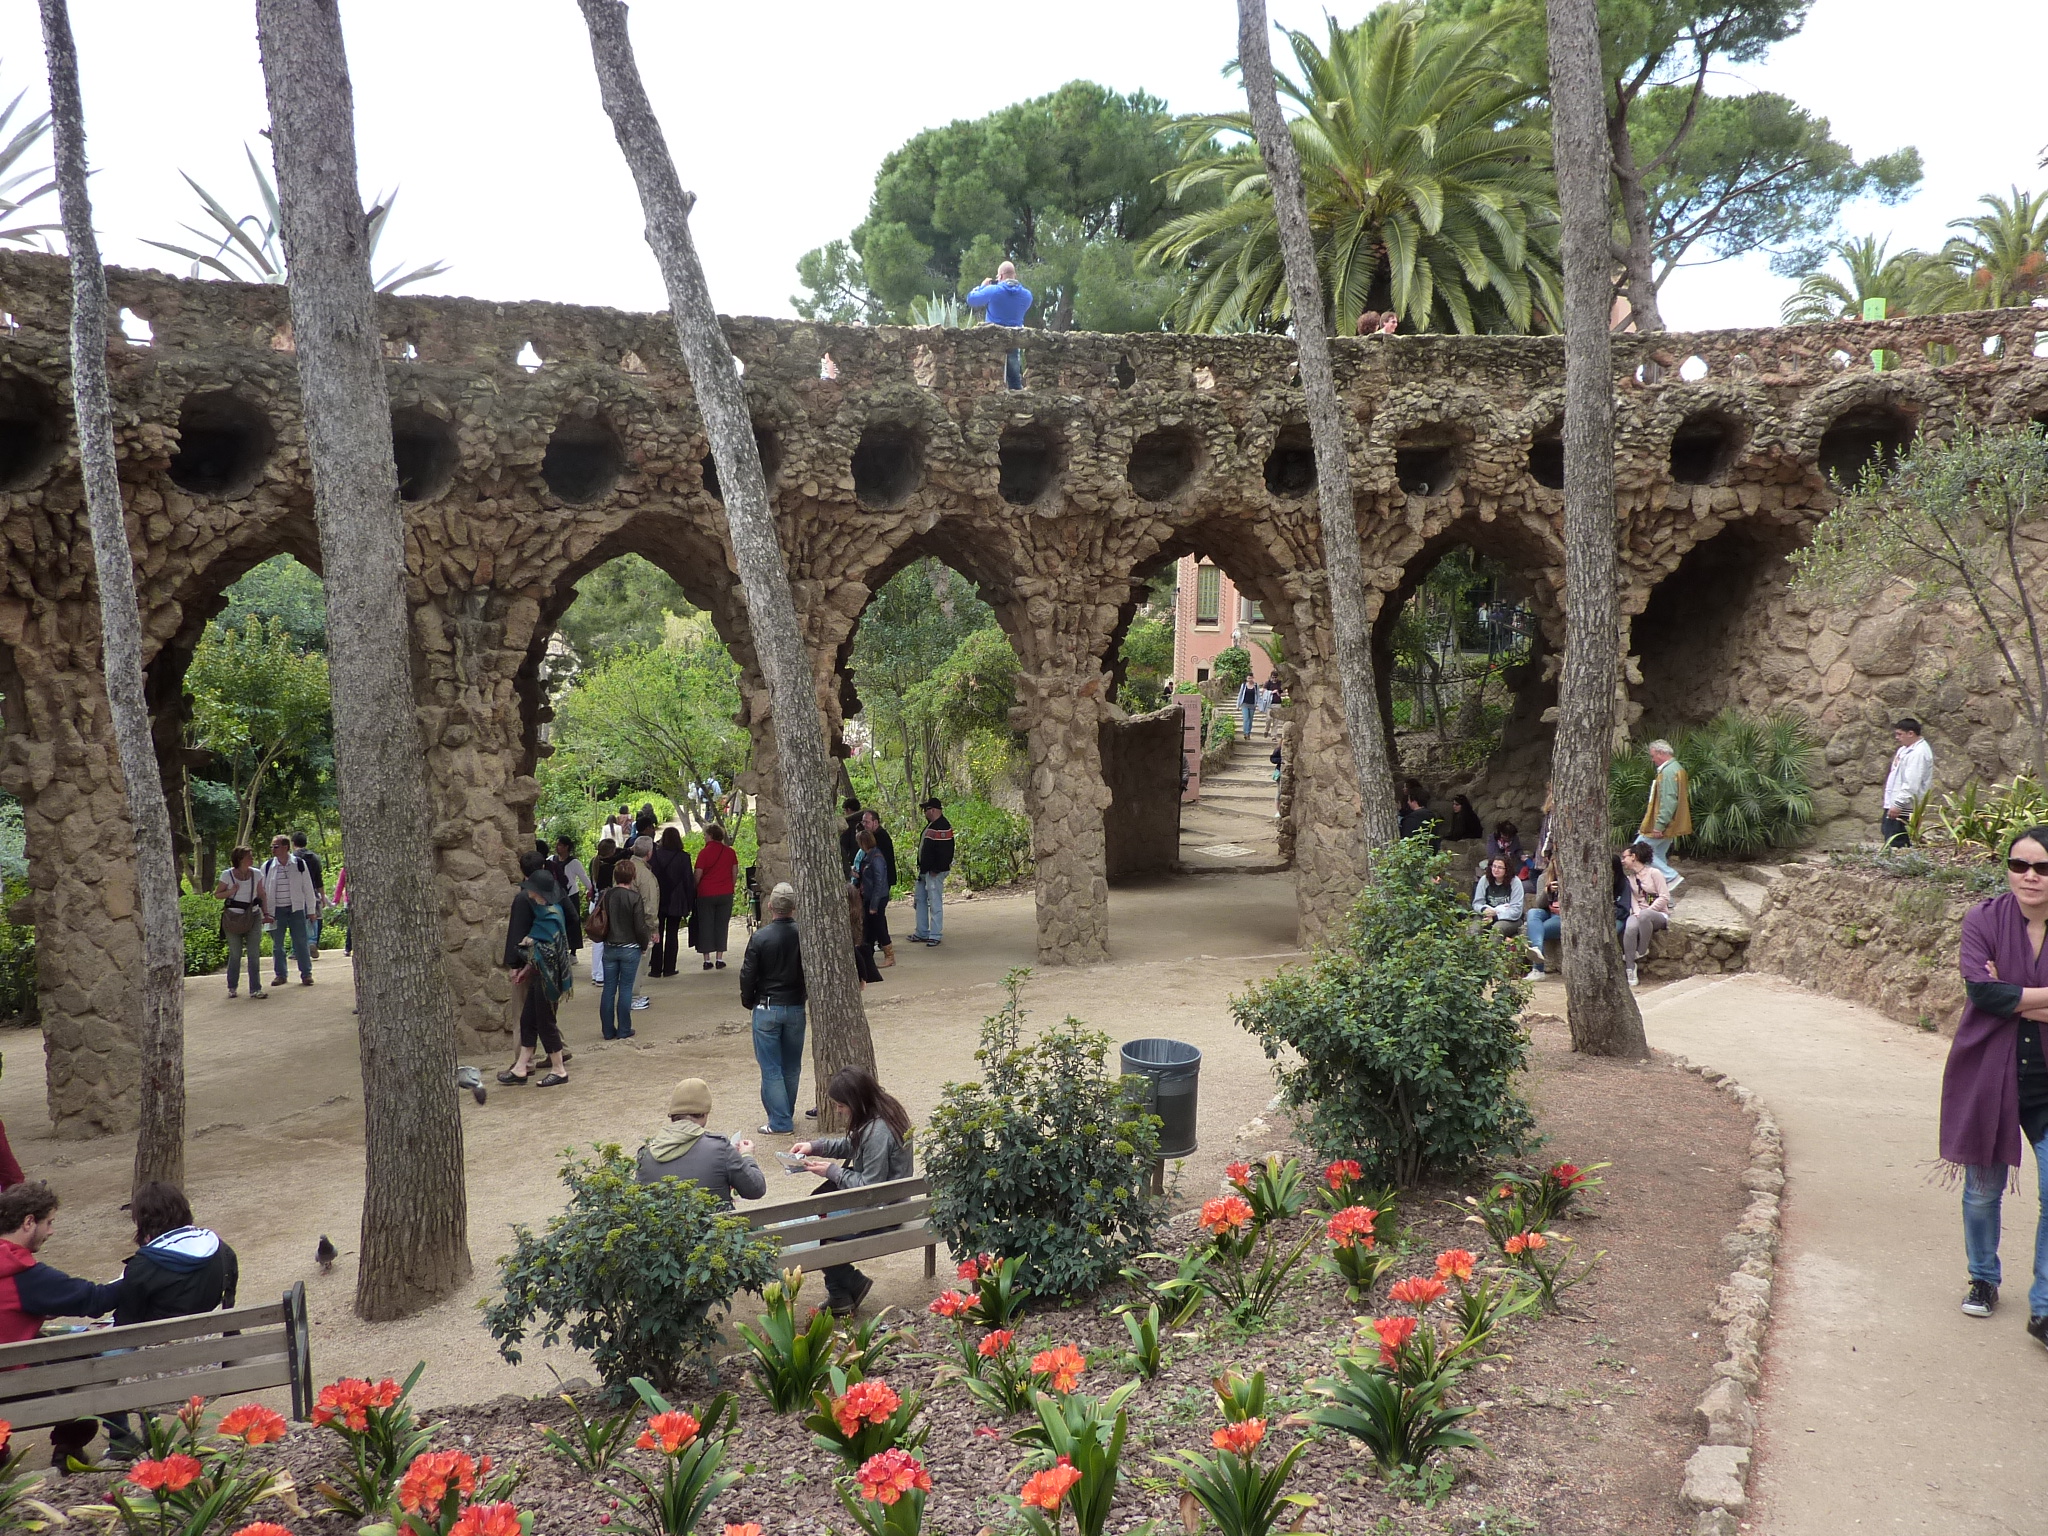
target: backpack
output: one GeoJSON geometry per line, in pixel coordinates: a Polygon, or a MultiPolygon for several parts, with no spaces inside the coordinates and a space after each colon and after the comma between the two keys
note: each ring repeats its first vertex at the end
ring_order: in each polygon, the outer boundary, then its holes
{"type": "Polygon", "coordinates": [[[609,931],[608,900],[612,887],[597,892],[591,912],[584,922],[585,936],[593,942],[604,943],[609,931]]]}

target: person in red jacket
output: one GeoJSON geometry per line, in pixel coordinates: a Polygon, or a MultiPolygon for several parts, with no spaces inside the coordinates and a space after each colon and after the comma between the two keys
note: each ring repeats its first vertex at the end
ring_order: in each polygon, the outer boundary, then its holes
{"type": "Polygon", "coordinates": [[[737,876],[737,856],[727,842],[725,832],[718,824],[705,827],[706,842],[695,860],[696,879],[694,910],[690,926],[691,947],[703,956],[703,970],[726,969],[726,954],[737,876]]]}
{"type": "MultiPolygon", "coordinates": [[[[0,1343],[22,1342],[37,1336],[45,1319],[54,1316],[98,1317],[112,1310],[121,1298],[121,1282],[103,1285],[70,1276],[38,1260],[37,1253],[51,1235],[60,1198],[45,1183],[33,1180],[0,1193],[0,1343]]],[[[73,1457],[81,1458],[100,1427],[96,1419],[78,1419],[51,1425],[51,1467],[63,1471],[73,1457]]]]}

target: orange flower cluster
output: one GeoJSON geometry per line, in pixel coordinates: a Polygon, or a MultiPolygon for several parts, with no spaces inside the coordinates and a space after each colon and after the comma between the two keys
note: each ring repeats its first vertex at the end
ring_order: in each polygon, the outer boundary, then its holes
{"type": "Polygon", "coordinates": [[[1373,1230],[1378,1212],[1369,1207],[1353,1206],[1339,1211],[1326,1223],[1326,1232],[1331,1241],[1339,1247],[1363,1246],[1369,1249],[1377,1245],[1373,1230]]]}
{"type": "Polygon", "coordinates": [[[1212,1445],[1221,1450],[1249,1458],[1264,1439],[1266,1425],[1264,1419],[1252,1418],[1222,1426],[1212,1433],[1212,1445]]]}
{"type": "Polygon", "coordinates": [[[1049,1513],[1056,1511],[1068,1493],[1082,1478],[1081,1472],[1073,1467],[1068,1457],[1062,1455],[1054,1466],[1036,1473],[1026,1481],[1020,1493],[1020,1499],[1024,1504],[1041,1509],[1049,1513]]]}
{"type": "Polygon", "coordinates": [[[857,1471],[856,1480],[862,1497],[885,1506],[894,1505],[904,1494],[914,1491],[929,1491],[933,1484],[926,1468],[905,1450],[892,1448],[870,1458],[857,1471]]]}
{"type": "Polygon", "coordinates": [[[1068,1344],[1038,1353],[1032,1360],[1032,1370],[1036,1374],[1048,1377],[1053,1392],[1065,1395],[1073,1391],[1086,1367],[1085,1359],[1075,1346],[1068,1344]]]}
{"type": "Polygon", "coordinates": [[[1248,1162],[1238,1161],[1228,1165],[1225,1170],[1227,1180],[1239,1189],[1247,1188],[1253,1173],[1248,1162]]]}
{"type": "Polygon", "coordinates": [[[1240,1196],[1234,1195],[1205,1201],[1198,1223],[1204,1230],[1219,1235],[1224,1235],[1250,1225],[1254,1214],[1250,1203],[1240,1196]]]}
{"type": "Polygon", "coordinates": [[[465,1508],[451,1529],[448,1536],[522,1536],[522,1527],[516,1507],[510,1501],[487,1504],[472,1504],[465,1508]]]}
{"type": "Polygon", "coordinates": [[[879,1379],[856,1382],[832,1405],[833,1416],[842,1434],[850,1437],[856,1434],[863,1421],[877,1425],[885,1424],[900,1407],[901,1400],[896,1392],[879,1379]]]}
{"type": "Polygon", "coordinates": [[[11,1422],[0,1420],[0,1456],[4,1456],[11,1440],[12,1430],[11,1422]]]}
{"type": "Polygon", "coordinates": [[[1408,1316],[1375,1318],[1370,1325],[1380,1341],[1381,1363],[1390,1366],[1396,1362],[1398,1352],[1407,1342],[1418,1326],[1416,1318],[1408,1316]]]}
{"type": "Polygon", "coordinates": [[[1568,1190],[1573,1189],[1586,1180],[1587,1176],[1575,1165],[1568,1163],[1561,1163],[1550,1169],[1550,1177],[1563,1188],[1568,1190]]]}
{"type": "Polygon", "coordinates": [[[977,1345],[978,1353],[985,1358],[993,1358],[1012,1349],[1014,1334],[1012,1330],[1003,1329],[993,1331],[986,1335],[977,1345]]]}
{"type": "Polygon", "coordinates": [[[1389,1294],[1394,1301],[1416,1307],[1418,1311],[1425,1309],[1445,1295],[1448,1288],[1443,1281],[1432,1277],[1415,1276],[1401,1280],[1390,1287],[1389,1294]]]}
{"type": "Polygon", "coordinates": [[[744,1524],[729,1524],[725,1526],[724,1536],[762,1536],[763,1528],[759,1523],[746,1523],[744,1524]]]}
{"type": "Polygon", "coordinates": [[[999,1259],[993,1254],[981,1254],[963,1261],[958,1267],[956,1272],[959,1279],[972,1283],[978,1282],[983,1275],[994,1271],[999,1268],[999,1259]]]}
{"type": "Polygon", "coordinates": [[[219,1423],[217,1432],[226,1437],[240,1439],[251,1447],[282,1440],[287,1432],[286,1420],[280,1414],[259,1404],[243,1404],[230,1411],[219,1423]]]}
{"type": "Polygon", "coordinates": [[[1355,1160],[1345,1159],[1331,1162],[1325,1169],[1325,1180],[1328,1187],[1334,1190],[1341,1190],[1347,1185],[1363,1178],[1362,1164],[1355,1160]]]}
{"type": "Polygon", "coordinates": [[[928,1310],[933,1314],[950,1319],[956,1319],[973,1309],[976,1304],[974,1299],[960,1292],[950,1290],[942,1293],[929,1304],[928,1310]]]}
{"type": "MultiPolygon", "coordinates": [[[[407,1512],[427,1514],[437,1513],[452,1486],[465,1498],[474,1495],[478,1468],[467,1454],[457,1451],[422,1453],[410,1463],[400,1484],[399,1499],[401,1508],[407,1512]]],[[[482,1469],[488,1473],[487,1457],[482,1469]]]]}
{"type": "Polygon", "coordinates": [[[1453,1249],[1440,1252],[1436,1258],[1436,1273],[1439,1280],[1465,1282],[1471,1281],[1477,1257],[1468,1250],[1453,1249]]]}
{"type": "Polygon", "coordinates": [[[636,1448],[657,1450],[666,1455],[674,1455],[686,1448],[697,1438],[700,1428],[699,1422],[688,1413],[674,1410],[651,1416],[647,1429],[636,1441],[636,1448]]]}
{"type": "Polygon", "coordinates": [[[240,1528],[233,1536],[292,1536],[291,1532],[284,1526],[269,1522],[257,1522],[240,1528]]]}
{"type": "Polygon", "coordinates": [[[149,1493],[177,1492],[188,1486],[200,1476],[203,1469],[201,1463],[192,1456],[180,1453],[158,1460],[139,1460],[130,1468],[126,1480],[149,1493]]]}
{"type": "Polygon", "coordinates": [[[374,1385],[367,1380],[350,1378],[341,1380],[321,1389],[311,1419],[316,1426],[333,1425],[337,1419],[347,1431],[362,1432],[367,1428],[368,1410],[388,1408],[397,1402],[401,1390],[395,1380],[388,1378],[374,1385]]]}
{"type": "Polygon", "coordinates": [[[1538,1251],[1547,1246],[1547,1241],[1542,1233],[1531,1230],[1512,1236],[1502,1245],[1509,1255],[1519,1255],[1526,1251],[1538,1251]]]}

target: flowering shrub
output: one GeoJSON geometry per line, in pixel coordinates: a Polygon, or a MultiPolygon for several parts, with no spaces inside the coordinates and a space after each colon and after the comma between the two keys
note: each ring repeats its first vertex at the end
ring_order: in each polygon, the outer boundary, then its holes
{"type": "Polygon", "coordinates": [[[1120,1456],[1129,1427],[1124,1405],[1139,1383],[1128,1382],[1101,1400],[1081,1394],[1034,1397],[1036,1422],[1015,1434],[1016,1441],[1034,1448],[1045,1459],[1035,1475],[1055,1470],[1057,1476],[1037,1485],[1040,1498],[1052,1497],[1052,1504],[1023,1502],[1019,1511],[1033,1536],[1057,1536],[1061,1504],[1073,1515],[1078,1536],[1101,1536],[1118,1481],[1120,1456]]]}
{"type": "Polygon", "coordinates": [[[422,1452],[405,1469],[396,1495],[400,1514],[396,1522],[365,1527],[359,1536],[524,1536],[533,1523],[533,1515],[519,1512],[505,1498],[519,1478],[515,1472],[504,1472],[493,1478],[489,1456],[474,1460],[462,1451],[422,1452]]]}
{"type": "MultiPolygon", "coordinates": [[[[176,1416],[159,1427],[151,1449],[167,1441],[180,1447],[140,1458],[128,1468],[125,1483],[110,1491],[107,1504],[72,1509],[69,1514],[100,1520],[105,1528],[118,1525],[132,1536],[158,1536],[172,1532],[193,1536],[230,1527],[259,1502],[276,1499],[296,1509],[291,1478],[249,1464],[251,1448],[284,1438],[282,1417],[267,1409],[233,1411],[234,1430],[223,1433],[224,1444],[203,1444],[198,1429],[203,1401],[195,1398],[176,1416]]],[[[41,1524],[30,1520],[23,1528],[38,1529],[41,1524]]]]}
{"type": "Polygon", "coordinates": [[[631,1486],[603,1485],[620,1500],[614,1519],[631,1536],[691,1536],[708,1506],[741,1479],[739,1474],[722,1470],[727,1436],[736,1422],[737,1410],[731,1393],[721,1393],[698,1414],[676,1409],[644,1379],[636,1378],[629,1383],[651,1415],[635,1447],[660,1457],[658,1472],[652,1475],[637,1465],[622,1463],[618,1470],[631,1486]]]}
{"type": "Polygon", "coordinates": [[[1254,1219],[1261,1224],[1291,1218],[1299,1213],[1309,1201],[1310,1192],[1298,1160],[1273,1153],[1256,1166],[1240,1161],[1227,1166],[1226,1176],[1251,1206],[1254,1219]]]}
{"type": "Polygon", "coordinates": [[[1324,1265],[1345,1281],[1350,1299],[1360,1301],[1398,1260],[1397,1255],[1379,1248],[1376,1226],[1381,1212],[1369,1206],[1347,1205],[1337,1209],[1325,1224],[1325,1234],[1333,1245],[1331,1253],[1325,1256],[1324,1265]]]}
{"type": "Polygon", "coordinates": [[[814,1309],[806,1321],[799,1323],[797,1305],[803,1282],[801,1269],[791,1268],[761,1290],[765,1306],[756,1328],[741,1323],[737,1329],[753,1356],[752,1378],[777,1413],[788,1413],[807,1405],[828,1378],[833,1362],[835,1323],[827,1309],[814,1309]]]}
{"type": "Polygon", "coordinates": [[[1500,1245],[1508,1263],[1535,1283],[1542,1305],[1549,1310],[1557,1310],[1559,1293],[1586,1280],[1606,1253],[1603,1249],[1572,1271],[1571,1237],[1554,1232],[1527,1230],[1509,1237],[1500,1245]]]}
{"type": "Polygon", "coordinates": [[[840,1456],[852,1470],[890,1449],[915,1450],[926,1439],[926,1427],[912,1428],[922,1405],[916,1392],[902,1397],[882,1379],[874,1378],[848,1383],[840,1369],[833,1369],[829,1390],[820,1390],[813,1396],[818,1410],[805,1421],[817,1446],[840,1456]]]}
{"type": "Polygon", "coordinates": [[[1264,1319],[1278,1297],[1286,1279],[1317,1234],[1313,1227],[1289,1250],[1283,1252],[1273,1227],[1278,1213],[1294,1214],[1306,1204],[1307,1194],[1296,1161],[1273,1158],[1257,1176],[1244,1164],[1246,1176],[1240,1188],[1258,1191],[1261,1203],[1276,1216],[1260,1217],[1260,1206],[1245,1194],[1233,1194],[1204,1202],[1198,1222],[1211,1243],[1194,1278],[1241,1321],[1264,1319]]]}
{"type": "Polygon", "coordinates": [[[1030,1407],[1035,1377],[1023,1364],[1012,1329],[999,1329],[985,1335],[976,1347],[981,1369],[967,1378],[966,1384],[971,1395],[991,1411],[1007,1416],[1022,1412],[1030,1407]]]}
{"type": "Polygon", "coordinates": [[[399,1477],[431,1441],[432,1429],[420,1425],[409,1405],[409,1395],[426,1367],[421,1361],[402,1386],[390,1377],[377,1382],[348,1377],[320,1389],[311,1417],[314,1426],[328,1428],[344,1440],[348,1455],[348,1467],[338,1478],[322,1481],[317,1489],[330,1508],[352,1519],[363,1520],[394,1514],[399,1477]]]}
{"type": "Polygon", "coordinates": [[[1021,1257],[1001,1259],[989,1254],[983,1254],[960,1263],[957,1273],[959,1278],[975,1286],[971,1315],[973,1320],[991,1328],[1006,1328],[1019,1316],[1033,1292],[1017,1283],[1024,1263],[1021,1257]]]}
{"type": "Polygon", "coordinates": [[[892,1449],[881,1452],[860,1466],[851,1479],[840,1479],[838,1497],[866,1536],[920,1536],[926,1496],[933,1484],[927,1469],[905,1449],[892,1449]]]}

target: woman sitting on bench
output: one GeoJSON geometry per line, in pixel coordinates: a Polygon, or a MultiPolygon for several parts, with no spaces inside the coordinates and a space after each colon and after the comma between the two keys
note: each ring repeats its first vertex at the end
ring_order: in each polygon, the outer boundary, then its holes
{"type": "MultiPolygon", "coordinates": [[[[909,1178],[913,1171],[909,1116],[899,1101],[882,1089],[874,1075],[861,1068],[839,1070],[827,1085],[827,1098],[847,1114],[847,1134],[794,1143],[791,1153],[807,1157],[806,1169],[823,1176],[832,1188],[848,1188],[909,1178]]],[[[829,1311],[843,1318],[856,1312],[873,1287],[873,1281],[850,1263],[823,1268],[829,1311]]]]}

